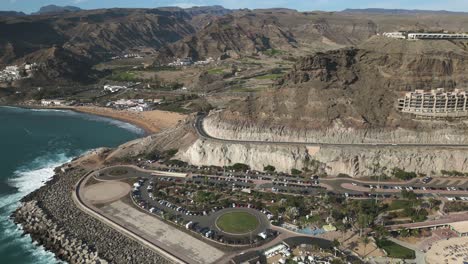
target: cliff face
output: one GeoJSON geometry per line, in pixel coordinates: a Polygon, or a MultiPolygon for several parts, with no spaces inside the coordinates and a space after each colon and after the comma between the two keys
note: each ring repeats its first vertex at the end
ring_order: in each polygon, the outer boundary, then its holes
{"type": "Polygon", "coordinates": [[[197,166],[208,165],[225,166],[237,163],[243,163],[248,165],[252,168],[261,171],[266,165],[274,165],[278,171],[290,172],[292,168],[301,169],[306,168],[318,174],[326,173],[333,176],[344,173],[354,177],[364,177],[384,174],[391,175],[391,171],[395,167],[428,175],[439,176],[441,170],[468,172],[468,148],[401,147],[391,146],[387,147],[373,146],[347,146],[333,147],[329,146],[279,145],[257,144],[253,143],[249,144],[233,143],[207,139],[199,139],[192,125],[193,117],[188,119],[175,128],[144,138],[127,143],[114,150],[107,158],[108,162],[124,159],[125,157],[143,155],[157,151],[162,151],[172,149],[179,149],[174,159],[179,159],[197,166]]]}
{"type": "Polygon", "coordinates": [[[374,176],[383,174],[390,175],[393,168],[397,167],[413,172],[436,176],[440,176],[440,170],[454,170],[468,173],[468,148],[462,149],[458,148],[454,149],[440,149],[420,147],[416,148],[374,147],[323,147],[309,146],[309,147],[224,143],[209,141],[197,140],[192,146],[178,153],[178,158],[195,165],[214,165],[218,166],[231,165],[235,163],[244,163],[257,170],[263,170],[264,166],[271,165],[275,166],[278,171],[290,172],[292,168],[301,169],[306,168],[317,173],[326,173],[333,176],[343,173],[355,177],[363,177],[374,176]]]}
{"type": "Polygon", "coordinates": [[[331,127],[316,129],[305,128],[306,124],[301,124],[304,122],[299,121],[293,127],[284,125],[273,125],[267,121],[257,122],[243,119],[237,115],[235,119],[231,117],[226,123],[226,113],[221,114],[213,114],[204,120],[204,128],[207,133],[215,138],[254,141],[274,141],[297,142],[326,143],[396,143],[441,144],[468,144],[468,136],[466,133],[468,126],[466,122],[461,123],[459,122],[451,123],[440,121],[422,121],[419,125],[418,130],[412,129],[397,128],[393,129],[387,128],[360,128],[346,127],[343,123],[336,121],[331,127]]]}

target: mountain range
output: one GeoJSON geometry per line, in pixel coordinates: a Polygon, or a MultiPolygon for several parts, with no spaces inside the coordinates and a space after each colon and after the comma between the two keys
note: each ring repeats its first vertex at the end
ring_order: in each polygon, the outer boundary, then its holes
{"type": "Polygon", "coordinates": [[[91,70],[94,65],[110,58],[138,48],[147,48],[157,51],[155,63],[165,63],[175,58],[190,57],[196,60],[209,57],[218,58],[236,58],[264,52],[268,50],[277,50],[298,57],[340,48],[359,45],[381,32],[401,30],[446,30],[460,32],[468,31],[468,23],[463,14],[433,11],[400,11],[376,9],[366,10],[346,10],[342,12],[300,12],[288,9],[231,10],[218,6],[184,8],[172,7],[165,7],[154,9],[119,9],[79,10],[74,7],[43,7],[40,15],[26,15],[19,13],[8,13],[0,17],[0,67],[29,61],[39,62],[43,67],[42,78],[49,79],[71,81],[89,80],[96,73],[91,70]],[[421,12],[415,17],[411,12],[421,12]]]}

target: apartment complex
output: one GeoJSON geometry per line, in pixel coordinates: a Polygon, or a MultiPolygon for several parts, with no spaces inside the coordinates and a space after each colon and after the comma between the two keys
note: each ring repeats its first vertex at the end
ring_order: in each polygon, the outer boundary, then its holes
{"type": "Polygon", "coordinates": [[[468,95],[466,91],[458,89],[456,89],[452,92],[447,92],[442,88],[438,88],[430,91],[416,90],[413,92],[407,92],[404,97],[398,100],[398,110],[405,113],[409,113],[421,116],[434,117],[459,117],[468,116],[468,112],[467,103],[468,95]]]}
{"type": "Polygon", "coordinates": [[[407,32],[401,31],[399,32],[386,32],[382,34],[384,36],[389,38],[402,39],[414,40],[427,39],[431,39],[435,40],[442,39],[450,39],[448,40],[457,39],[468,39],[468,34],[450,33],[425,33],[407,32]]]}

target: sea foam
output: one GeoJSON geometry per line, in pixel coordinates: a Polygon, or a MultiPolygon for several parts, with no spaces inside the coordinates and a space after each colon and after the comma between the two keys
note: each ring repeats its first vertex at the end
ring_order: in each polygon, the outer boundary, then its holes
{"type": "Polygon", "coordinates": [[[35,263],[41,264],[52,263],[61,263],[55,257],[53,253],[46,251],[42,246],[38,246],[32,243],[30,235],[22,236],[22,232],[21,227],[16,226],[12,221],[8,219],[10,215],[18,206],[21,198],[44,185],[54,174],[54,168],[70,160],[63,152],[59,154],[50,154],[34,160],[29,164],[20,168],[14,173],[15,177],[11,179],[7,182],[18,190],[16,193],[0,197],[0,209],[1,211],[0,218],[3,219],[0,223],[0,249],[15,248],[21,248],[23,253],[30,254],[35,259],[35,263]]]}

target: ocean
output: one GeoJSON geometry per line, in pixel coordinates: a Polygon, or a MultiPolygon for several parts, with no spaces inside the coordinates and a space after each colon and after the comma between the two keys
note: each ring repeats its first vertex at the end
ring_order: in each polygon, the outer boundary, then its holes
{"type": "Polygon", "coordinates": [[[114,147],[133,139],[143,136],[144,130],[126,123],[106,118],[62,110],[25,109],[12,107],[0,107],[0,263],[31,264],[59,263],[52,253],[46,251],[41,247],[33,244],[29,235],[23,236],[21,231],[8,217],[17,207],[21,198],[43,185],[48,179],[52,177],[54,168],[94,148],[101,147],[114,147]]]}

